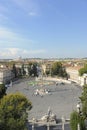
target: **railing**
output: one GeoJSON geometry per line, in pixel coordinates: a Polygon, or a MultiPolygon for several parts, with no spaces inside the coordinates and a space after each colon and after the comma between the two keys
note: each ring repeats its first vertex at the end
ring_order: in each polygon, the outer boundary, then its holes
{"type": "Polygon", "coordinates": [[[28,128],[28,130],[71,130],[70,127],[70,126],[69,122],[63,123],[54,124],[52,123],[46,122],[48,123],[43,124],[45,123],[29,123],[28,128]]]}

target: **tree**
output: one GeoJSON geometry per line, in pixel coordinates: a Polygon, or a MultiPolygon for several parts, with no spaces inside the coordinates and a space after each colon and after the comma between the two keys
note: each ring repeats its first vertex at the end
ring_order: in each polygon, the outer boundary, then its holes
{"type": "Polygon", "coordinates": [[[51,75],[55,75],[61,77],[67,77],[67,74],[65,68],[63,67],[61,62],[54,62],[51,69],[51,75]]]}
{"type": "Polygon", "coordinates": [[[84,118],[87,118],[87,84],[83,86],[83,90],[82,94],[80,98],[82,105],[82,111],[84,118]]]}
{"type": "Polygon", "coordinates": [[[21,67],[22,75],[26,75],[26,71],[24,69],[24,64],[22,64],[22,69],[21,67]]]}
{"type": "Polygon", "coordinates": [[[52,65],[51,71],[52,75],[59,75],[59,71],[60,71],[62,66],[61,62],[54,62],[52,65]]]}
{"type": "Polygon", "coordinates": [[[28,101],[24,95],[17,93],[15,94],[10,94],[3,97],[0,102],[0,129],[3,130],[27,130],[26,124],[27,120],[27,114],[26,110],[28,109],[29,111],[32,107],[32,105],[30,101],[28,101]]]}
{"type": "Polygon", "coordinates": [[[37,64],[35,62],[32,66],[32,74],[35,76],[33,77],[37,76],[37,64]]]}
{"type": "Polygon", "coordinates": [[[28,65],[28,69],[27,67],[29,76],[35,76],[33,77],[38,76],[37,65],[37,63],[30,62],[28,65]]]}
{"type": "Polygon", "coordinates": [[[46,72],[45,72],[47,76],[50,75],[50,70],[46,70],[46,72]]]}
{"type": "Polygon", "coordinates": [[[16,79],[17,76],[17,69],[14,63],[13,65],[13,69],[12,70],[15,76],[16,79]]]}
{"type": "Polygon", "coordinates": [[[19,78],[20,77],[22,76],[22,72],[21,68],[17,68],[17,72],[19,78]]]}
{"type": "Polygon", "coordinates": [[[31,64],[32,66],[31,61],[28,65],[28,75],[31,76],[31,64]]]}
{"type": "Polygon", "coordinates": [[[6,95],[6,88],[4,84],[0,84],[0,99],[3,98],[4,95],[6,95]]]}
{"type": "Polygon", "coordinates": [[[79,70],[79,75],[81,76],[85,73],[87,73],[87,64],[85,64],[84,67],[79,70]]]}
{"type": "Polygon", "coordinates": [[[86,130],[85,125],[84,118],[81,116],[80,115],[78,112],[74,111],[71,113],[70,120],[70,122],[71,130],[77,130],[78,128],[78,123],[80,126],[80,130],[86,130]]]}
{"type": "Polygon", "coordinates": [[[77,125],[79,122],[80,126],[80,130],[86,130],[85,125],[85,119],[87,119],[87,84],[83,86],[83,89],[82,94],[80,98],[82,106],[82,109],[80,113],[78,114],[76,111],[71,114],[70,122],[72,130],[77,130],[77,125]]]}

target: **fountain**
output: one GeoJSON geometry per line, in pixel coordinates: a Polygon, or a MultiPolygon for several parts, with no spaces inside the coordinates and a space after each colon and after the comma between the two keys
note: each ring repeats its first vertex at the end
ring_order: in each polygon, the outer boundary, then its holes
{"type": "Polygon", "coordinates": [[[49,106],[47,114],[44,115],[41,119],[42,122],[52,122],[56,121],[56,115],[54,114],[53,113],[50,107],[49,106]]]}

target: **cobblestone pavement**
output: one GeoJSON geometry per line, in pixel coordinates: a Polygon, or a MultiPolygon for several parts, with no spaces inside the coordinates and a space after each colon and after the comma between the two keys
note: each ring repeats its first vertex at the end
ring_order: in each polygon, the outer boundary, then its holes
{"type": "Polygon", "coordinates": [[[29,113],[29,119],[32,119],[33,117],[37,119],[40,119],[43,115],[47,113],[47,112],[49,105],[51,109],[54,114],[56,114],[57,118],[61,118],[63,116],[67,119],[71,118],[70,117],[70,113],[75,109],[76,109],[76,106],[82,91],[81,87],[76,85],[77,84],[60,84],[60,82],[57,86],[55,83],[51,85],[44,85],[44,88],[49,89],[50,93],[51,94],[47,94],[43,96],[37,95],[36,97],[34,94],[35,90],[41,88],[41,86],[37,86],[36,84],[34,85],[30,85],[30,80],[28,79],[26,80],[22,79],[24,80],[19,80],[14,82],[12,87],[9,87],[7,90],[8,95],[10,93],[20,92],[24,94],[28,99],[30,99],[33,105],[33,107],[31,111],[29,113]]]}

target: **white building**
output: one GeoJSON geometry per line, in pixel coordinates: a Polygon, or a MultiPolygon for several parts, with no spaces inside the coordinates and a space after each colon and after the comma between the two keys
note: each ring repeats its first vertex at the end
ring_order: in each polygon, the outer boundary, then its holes
{"type": "Polygon", "coordinates": [[[87,74],[84,73],[80,78],[79,76],[80,81],[80,85],[83,86],[86,84],[87,84],[87,74]]]}
{"type": "Polygon", "coordinates": [[[85,86],[83,85],[87,84],[87,74],[83,74],[82,76],[79,76],[79,71],[80,67],[70,67],[66,68],[66,70],[70,77],[69,77],[71,81],[73,81],[77,83],[82,86],[85,86]]]}
{"type": "Polygon", "coordinates": [[[10,69],[6,68],[1,68],[0,71],[0,83],[5,83],[11,80],[14,76],[14,75],[10,69]]]}
{"type": "Polygon", "coordinates": [[[68,73],[70,80],[75,82],[79,83],[79,71],[77,70],[80,70],[76,67],[69,67],[67,68],[66,69],[67,74],[68,73]]]}

